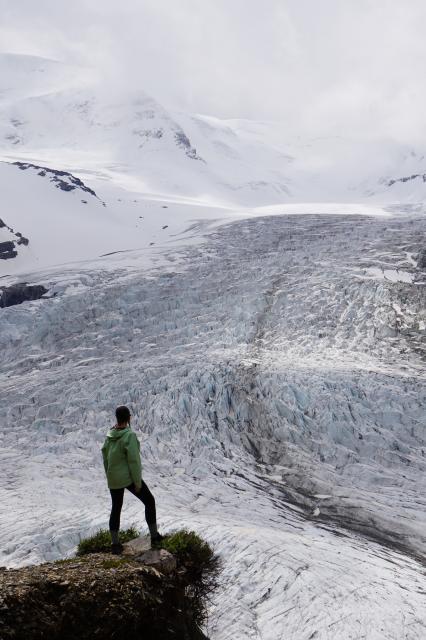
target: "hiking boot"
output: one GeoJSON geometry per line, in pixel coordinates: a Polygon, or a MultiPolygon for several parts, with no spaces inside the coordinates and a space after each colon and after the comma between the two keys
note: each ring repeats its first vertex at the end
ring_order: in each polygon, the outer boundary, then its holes
{"type": "Polygon", "coordinates": [[[111,553],[115,555],[121,555],[123,551],[123,545],[120,543],[116,544],[112,544],[111,547],[111,553]]]}
{"type": "Polygon", "coordinates": [[[151,548],[160,548],[161,546],[162,541],[164,538],[164,536],[159,533],[155,534],[156,535],[151,536],[151,548]]]}

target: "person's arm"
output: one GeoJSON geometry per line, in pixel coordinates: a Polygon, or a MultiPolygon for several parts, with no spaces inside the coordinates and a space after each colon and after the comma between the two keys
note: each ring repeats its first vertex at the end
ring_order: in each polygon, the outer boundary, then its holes
{"type": "Polygon", "coordinates": [[[137,490],[141,488],[141,478],[142,470],[141,466],[140,449],[140,445],[136,435],[134,433],[130,433],[128,441],[126,445],[126,452],[127,460],[131,477],[134,484],[137,490]]]}
{"type": "Polygon", "coordinates": [[[105,472],[107,475],[108,469],[108,460],[106,443],[105,443],[102,448],[103,463],[104,465],[105,472]]]}

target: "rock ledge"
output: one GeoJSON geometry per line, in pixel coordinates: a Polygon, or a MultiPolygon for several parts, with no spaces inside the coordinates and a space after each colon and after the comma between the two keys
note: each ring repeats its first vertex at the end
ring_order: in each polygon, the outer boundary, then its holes
{"type": "Polygon", "coordinates": [[[0,637],[4,640],[72,640],[124,638],[128,640],[165,640],[170,638],[186,640],[202,640],[206,638],[194,621],[191,609],[192,603],[186,596],[192,585],[185,566],[179,566],[174,556],[164,550],[140,549],[147,544],[138,539],[140,543],[127,546],[125,555],[118,556],[102,553],[17,569],[0,568],[0,637]]]}

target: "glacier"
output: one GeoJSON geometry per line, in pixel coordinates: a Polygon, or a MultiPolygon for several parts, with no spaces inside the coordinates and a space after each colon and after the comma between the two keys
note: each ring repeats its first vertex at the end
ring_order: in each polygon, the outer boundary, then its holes
{"type": "MultiPolygon", "coordinates": [[[[0,54],[0,183],[2,189],[0,291],[20,281],[47,289],[43,298],[0,309],[0,404],[2,423],[0,446],[0,565],[14,567],[73,555],[79,539],[107,525],[110,505],[99,451],[117,404],[129,405],[142,446],[144,478],[156,497],[161,529],[192,528],[209,540],[224,561],[219,588],[210,601],[207,634],[214,640],[278,640],[287,637],[297,640],[422,640],[426,637],[425,520],[426,413],[425,194],[423,150],[391,141],[336,137],[307,140],[289,136],[283,123],[218,118],[169,110],[137,87],[118,96],[85,69],[34,56],[0,54]]],[[[127,496],[122,523],[145,528],[139,504],[127,496]]]]}
{"type": "MultiPolygon", "coordinates": [[[[385,216],[347,215],[273,215],[225,221],[212,227],[204,220],[197,224],[198,241],[163,250],[162,261],[147,265],[142,250],[132,269],[119,256],[110,256],[108,270],[84,263],[29,274],[31,282],[43,284],[51,297],[0,310],[1,324],[0,404],[3,421],[1,450],[1,565],[13,566],[58,558],[73,552],[79,538],[108,523],[109,501],[100,458],[100,447],[117,404],[128,404],[134,416],[134,427],[142,443],[144,478],[156,496],[162,529],[191,526],[208,539],[224,559],[220,587],[211,604],[208,632],[212,638],[354,638],[419,639],[425,636],[425,391],[425,273],[416,262],[425,238],[426,216],[404,212],[385,216]],[[410,280],[379,277],[387,271],[410,273],[410,280]]],[[[144,519],[137,503],[127,498],[122,521],[140,526],[144,519]]]]}

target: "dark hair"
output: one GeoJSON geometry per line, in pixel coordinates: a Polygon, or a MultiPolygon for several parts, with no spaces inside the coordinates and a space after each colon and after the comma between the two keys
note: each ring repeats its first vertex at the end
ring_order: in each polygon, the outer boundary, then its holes
{"type": "Polygon", "coordinates": [[[119,424],[123,424],[129,422],[130,420],[131,415],[129,409],[125,406],[120,406],[116,409],[115,413],[118,425],[119,424]]]}

